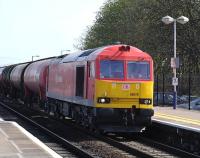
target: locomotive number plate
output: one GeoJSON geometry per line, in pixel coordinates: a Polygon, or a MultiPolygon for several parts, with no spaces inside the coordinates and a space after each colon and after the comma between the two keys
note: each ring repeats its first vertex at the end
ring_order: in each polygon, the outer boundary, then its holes
{"type": "Polygon", "coordinates": [[[122,90],[130,90],[130,84],[122,84],[122,90]]]}

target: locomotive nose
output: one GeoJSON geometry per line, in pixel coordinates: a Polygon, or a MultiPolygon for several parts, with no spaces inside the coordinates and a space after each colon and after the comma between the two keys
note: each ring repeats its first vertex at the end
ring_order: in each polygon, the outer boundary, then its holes
{"type": "Polygon", "coordinates": [[[96,103],[96,107],[118,108],[130,108],[134,105],[137,105],[138,108],[139,102],[140,84],[138,83],[120,82],[108,81],[102,80],[98,80],[96,84],[96,98],[97,102],[96,103]]]}

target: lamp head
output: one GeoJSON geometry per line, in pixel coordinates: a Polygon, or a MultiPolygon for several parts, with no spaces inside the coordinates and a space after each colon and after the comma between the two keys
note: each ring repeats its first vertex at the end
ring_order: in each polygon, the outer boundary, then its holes
{"type": "Polygon", "coordinates": [[[183,16],[182,16],[178,18],[177,21],[178,22],[182,24],[184,24],[188,22],[189,20],[187,17],[183,16]]]}
{"type": "Polygon", "coordinates": [[[162,18],[162,22],[166,24],[170,24],[170,23],[174,22],[174,18],[173,18],[169,16],[166,16],[162,18]]]}

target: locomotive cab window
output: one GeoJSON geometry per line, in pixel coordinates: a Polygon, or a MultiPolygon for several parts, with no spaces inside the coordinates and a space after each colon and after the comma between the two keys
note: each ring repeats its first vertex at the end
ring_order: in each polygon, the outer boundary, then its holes
{"type": "Polygon", "coordinates": [[[124,77],[124,63],[123,61],[113,60],[103,60],[101,61],[100,62],[100,78],[102,79],[106,78],[105,79],[115,78],[116,79],[123,79],[124,77]]]}
{"type": "Polygon", "coordinates": [[[127,75],[128,79],[138,79],[149,80],[150,78],[150,66],[149,62],[145,61],[140,62],[142,61],[137,62],[139,61],[131,61],[127,63],[127,70],[128,68],[127,75]]]}

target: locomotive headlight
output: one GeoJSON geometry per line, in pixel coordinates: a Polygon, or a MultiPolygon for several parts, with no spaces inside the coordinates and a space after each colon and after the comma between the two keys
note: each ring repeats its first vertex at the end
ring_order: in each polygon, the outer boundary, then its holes
{"type": "Polygon", "coordinates": [[[105,103],[105,99],[103,98],[101,98],[100,101],[101,103],[105,103]]]}
{"type": "Polygon", "coordinates": [[[152,100],[147,98],[143,99],[139,99],[139,103],[142,104],[150,105],[152,102],[152,100]]]}
{"type": "Polygon", "coordinates": [[[104,98],[106,97],[102,98],[104,97],[99,97],[97,100],[98,103],[105,104],[106,103],[110,103],[110,98],[104,98]]]}

